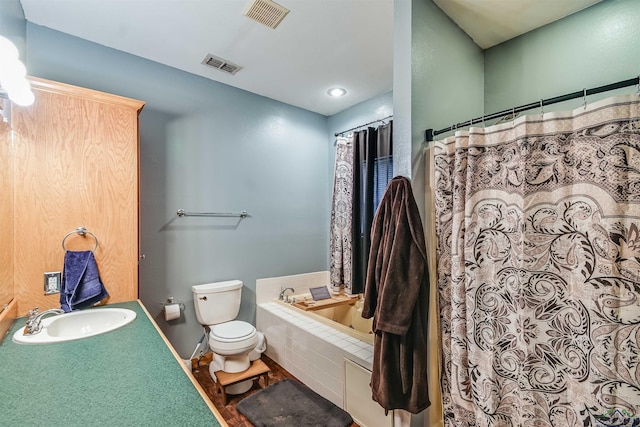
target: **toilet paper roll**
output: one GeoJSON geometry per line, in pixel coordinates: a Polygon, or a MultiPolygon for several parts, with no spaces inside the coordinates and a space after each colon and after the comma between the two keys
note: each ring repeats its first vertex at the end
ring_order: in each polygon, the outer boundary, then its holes
{"type": "Polygon", "coordinates": [[[178,304],[168,304],[164,306],[164,316],[166,321],[174,320],[180,318],[180,305],[178,304]]]}

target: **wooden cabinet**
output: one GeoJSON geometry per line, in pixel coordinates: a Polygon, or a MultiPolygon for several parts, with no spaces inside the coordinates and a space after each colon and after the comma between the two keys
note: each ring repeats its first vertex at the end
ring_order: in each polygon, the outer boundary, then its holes
{"type": "MultiPolygon", "coordinates": [[[[61,239],[69,232],[81,226],[95,234],[100,242],[95,254],[102,280],[110,295],[109,303],[138,299],[139,216],[138,211],[139,140],[138,117],[144,102],[36,78],[30,78],[36,99],[31,107],[12,107],[12,126],[15,144],[14,173],[14,284],[19,316],[36,306],[42,310],[59,306],[59,294],[45,295],[43,272],[62,271],[64,256],[61,239]]],[[[91,237],[74,234],[64,244],[70,250],[91,250],[95,243],[91,237]]]]}
{"type": "MultiPolygon", "coordinates": [[[[14,218],[13,214],[13,161],[11,131],[8,122],[0,119],[0,219],[0,241],[4,242],[0,246],[0,341],[10,327],[15,314],[17,305],[13,301],[14,294],[13,253],[13,247],[12,243],[14,218]]],[[[0,100],[0,105],[2,109],[10,107],[8,101],[0,100]]],[[[2,112],[8,115],[6,111],[2,112]]]]}

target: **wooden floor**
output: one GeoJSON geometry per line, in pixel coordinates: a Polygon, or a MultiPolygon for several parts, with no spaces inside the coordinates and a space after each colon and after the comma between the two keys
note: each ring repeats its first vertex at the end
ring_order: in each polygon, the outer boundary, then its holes
{"type": "MultiPolygon", "coordinates": [[[[194,367],[193,374],[203,388],[214,405],[227,422],[230,427],[254,427],[247,418],[237,411],[236,406],[239,401],[252,394],[264,388],[264,379],[255,380],[251,389],[247,392],[241,395],[228,395],[228,401],[227,405],[223,405],[223,399],[222,394],[217,392],[217,388],[209,373],[208,364],[208,360],[204,359],[199,368],[194,367]]],[[[262,361],[272,370],[269,374],[269,384],[275,383],[283,379],[288,378],[297,379],[275,362],[263,354],[262,361]]],[[[359,427],[355,422],[351,427],[359,427]]]]}

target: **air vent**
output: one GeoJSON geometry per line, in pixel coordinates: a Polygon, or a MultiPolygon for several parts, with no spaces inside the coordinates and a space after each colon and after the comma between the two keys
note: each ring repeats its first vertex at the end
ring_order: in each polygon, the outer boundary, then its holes
{"type": "Polygon", "coordinates": [[[289,10],[282,6],[270,0],[252,0],[245,8],[243,12],[244,15],[256,21],[273,29],[275,29],[289,12],[289,10]]]}
{"type": "Polygon", "coordinates": [[[238,65],[232,63],[222,58],[209,54],[208,54],[201,63],[208,66],[222,71],[233,75],[237,73],[242,67],[238,65]]]}

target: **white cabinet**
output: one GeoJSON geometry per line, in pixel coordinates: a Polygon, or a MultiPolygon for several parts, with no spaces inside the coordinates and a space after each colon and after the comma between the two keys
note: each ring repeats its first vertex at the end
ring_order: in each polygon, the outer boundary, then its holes
{"type": "Polygon", "coordinates": [[[390,411],[385,417],[385,411],[378,403],[372,400],[370,387],[371,371],[345,358],[344,361],[344,408],[352,417],[356,423],[362,427],[393,427],[393,411],[390,411]]]}

